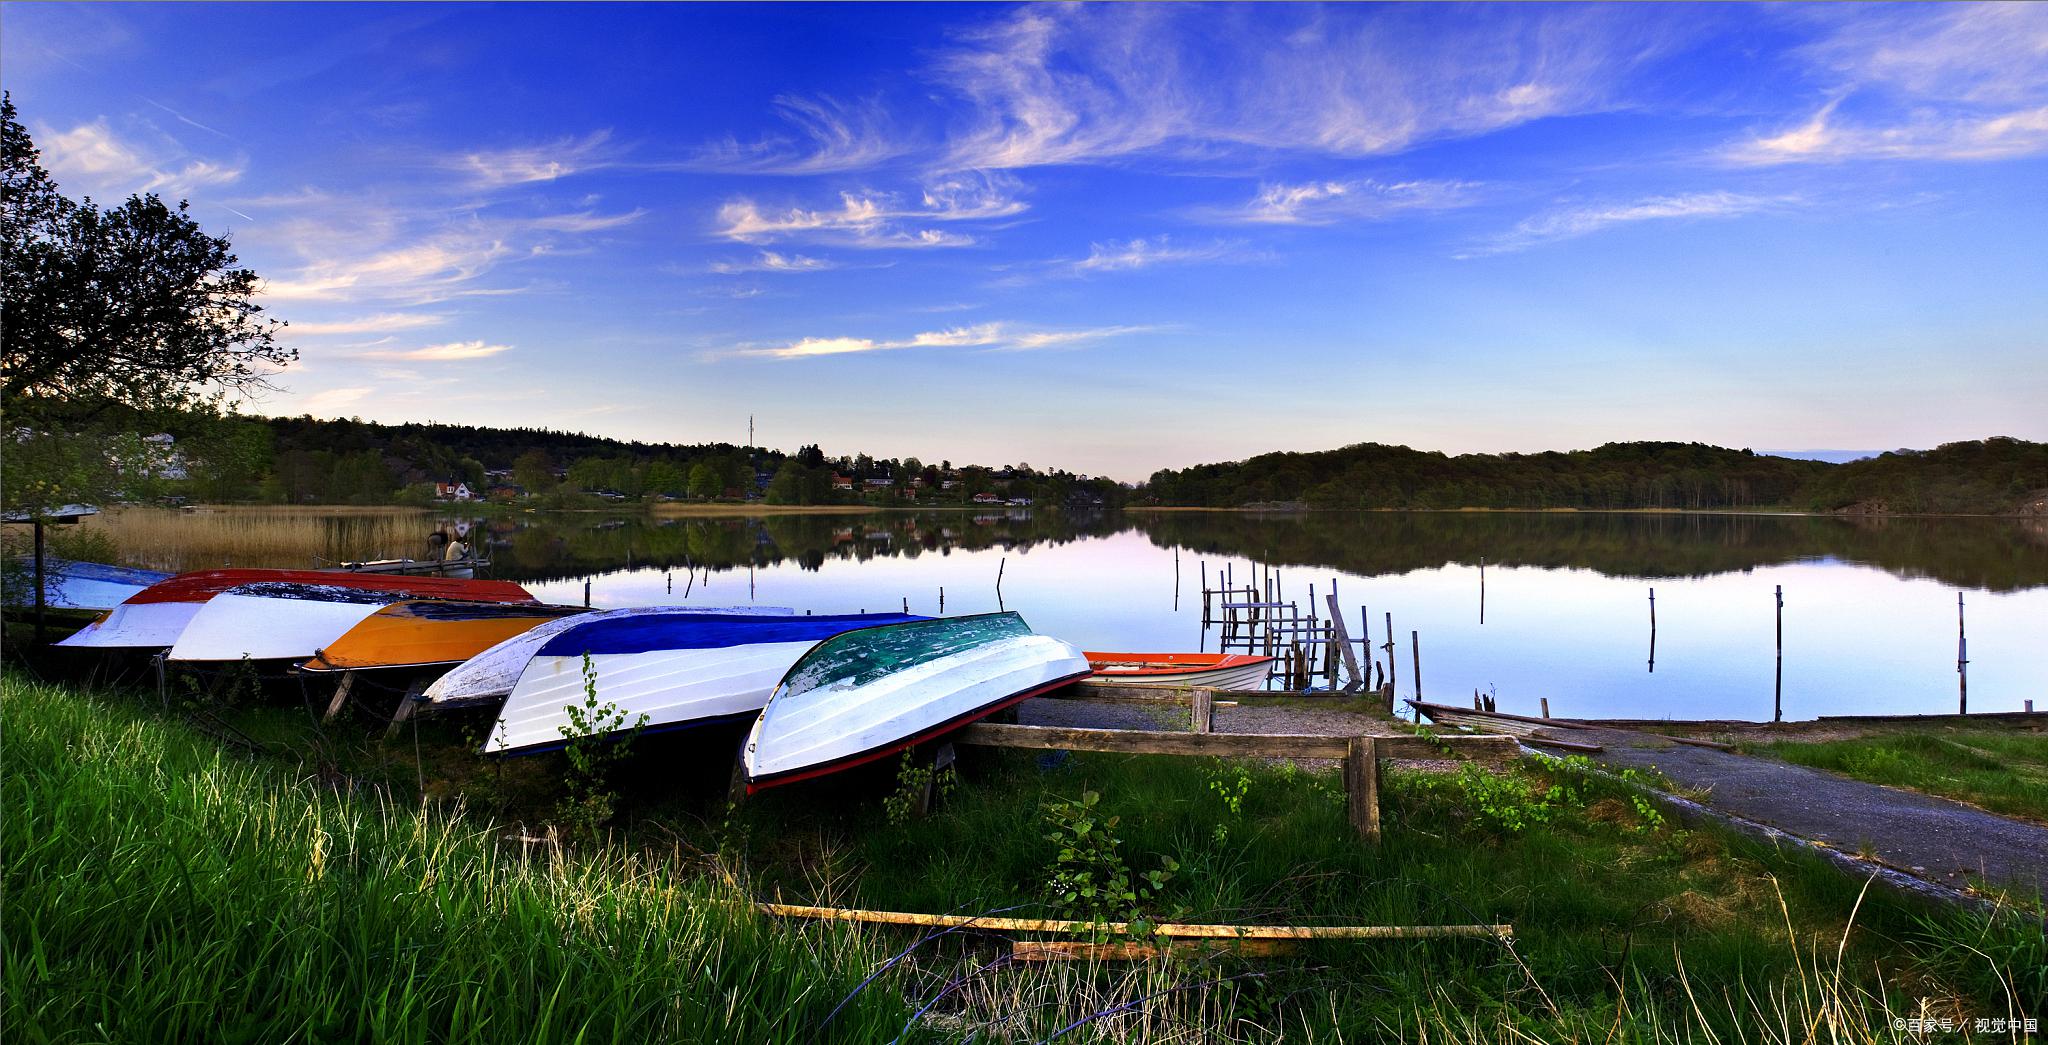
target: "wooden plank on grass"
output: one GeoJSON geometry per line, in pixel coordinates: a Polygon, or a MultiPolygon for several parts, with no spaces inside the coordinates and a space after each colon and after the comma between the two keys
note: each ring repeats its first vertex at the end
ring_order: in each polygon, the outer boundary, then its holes
{"type": "Polygon", "coordinates": [[[1038,962],[1061,961],[1130,961],[1151,960],[1168,956],[1178,958],[1202,958],[1226,955],[1241,957],[1271,957],[1293,953],[1299,942],[1290,940],[1217,940],[1200,942],[1167,942],[1156,944],[1131,941],[1100,942],[1070,941],[1017,941],[1012,944],[1011,957],[1014,961],[1038,962]]]}
{"type": "MultiPolygon", "coordinates": [[[[1450,937],[1508,937],[1513,935],[1513,925],[1330,926],[1283,926],[1167,923],[1139,929],[1157,936],[1180,939],[1292,940],[1420,939],[1450,937]]],[[[853,923],[1055,933],[1101,933],[1133,935],[1130,925],[1085,921],[928,914],[767,903],[755,903],[754,908],[766,915],[853,923]]]]}
{"type": "MultiPolygon", "coordinates": [[[[969,725],[954,735],[954,742],[979,746],[1140,754],[1341,759],[1350,755],[1349,737],[1324,735],[1196,733],[996,724],[983,722],[969,725]]],[[[1500,761],[1514,758],[1520,750],[1514,737],[1477,735],[1436,737],[1402,736],[1375,738],[1378,757],[1414,760],[1461,758],[1484,761],[1500,761]]]]}

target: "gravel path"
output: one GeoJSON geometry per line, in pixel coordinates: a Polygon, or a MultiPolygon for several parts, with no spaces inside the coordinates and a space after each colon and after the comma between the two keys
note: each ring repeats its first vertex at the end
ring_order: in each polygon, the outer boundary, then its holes
{"type": "Polygon", "coordinates": [[[1681,787],[1705,791],[1701,804],[1852,853],[1866,854],[1891,867],[1961,889],[1974,877],[2038,892],[2048,887],[2048,829],[2002,817],[1956,802],[1848,779],[1805,767],[1705,748],[1674,744],[1645,734],[1618,730],[1592,729],[1571,732],[1571,738],[1603,744],[1607,750],[1593,759],[1612,768],[1656,768],[1681,787]]]}

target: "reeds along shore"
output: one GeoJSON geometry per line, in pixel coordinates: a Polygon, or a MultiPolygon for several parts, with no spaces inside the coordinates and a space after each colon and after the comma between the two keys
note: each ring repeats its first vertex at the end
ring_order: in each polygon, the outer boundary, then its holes
{"type": "MultiPolygon", "coordinates": [[[[1049,769],[1021,753],[986,764],[927,819],[893,827],[863,788],[754,802],[733,813],[679,795],[642,801],[610,841],[564,849],[542,828],[517,826],[519,783],[464,760],[465,738],[433,735],[382,748],[342,729],[314,734],[296,706],[228,711],[265,753],[241,754],[156,709],[154,699],[91,694],[8,675],[0,692],[10,737],[5,782],[5,1023],[24,1040],[336,1039],[439,1042],[615,1040],[832,1041],[1067,1040],[1535,1041],[1632,1040],[1811,1040],[1795,1029],[1826,1026],[1833,1041],[1893,1041],[1892,1019],[1922,1013],[1921,997],[1953,1017],[2022,1013],[2048,995],[2038,934],[1877,894],[1815,862],[1706,832],[1682,832],[1641,819],[1615,791],[1553,804],[1542,789],[1589,787],[1573,775],[1389,774],[1387,844],[1370,851],[1352,839],[1326,776],[1236,763],[1088,756],[1049,769]],[[766,895],[903,910],[997,911],[1032,904],[1047,855],[1035,811],[1042,797],[1100,791],[1134,866],[1179,853],[1174,905],[1192,919],[1341,925],[1513,921],[1516,951],[1482,940],[1327,945],[1278,961],[1012,966],[977,936],[758,919],[734,900],[766,895]],[[481,805],[416,797],[413,776],[437,794],[470,793],[481,805]],[[1511,831],[1502,818],[1533,815],[1545,822],[1511,831]],[[1233,812],[1208,785],[1242,796],[1233,812]]],[[[545,790],[545,765],[526,779],[545,790]]]]}

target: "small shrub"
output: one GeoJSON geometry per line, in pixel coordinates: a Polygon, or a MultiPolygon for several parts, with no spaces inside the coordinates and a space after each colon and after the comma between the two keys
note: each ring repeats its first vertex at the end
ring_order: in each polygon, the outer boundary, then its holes
{"type": "Polygon", "coordinates": [[[557,818],[573,835],[588,840],[596,838],[598,829],[612,818],[619,795],[608,786],[611,768],[628,754],[630,745],[650,719],[644,713],[629,726],[626,714],[613,703],[599,701],[595,670],[590,654],[584,654],[582,666],[585,702],[564,706],[570,723],[558,729],[567,742],[563,751],[570,765],[565,796],[557,808],[557,818]]]}
{"type": "Polygon", "coordinates": [[[1053,797],[1043,806],[1043,820],[1048,829],[1043,838],[1055,844],[1055,857],[1046,870],[1045,893],[1059,917],[1095,923],[1101,936],[1109,923],[1128,923],[1134,933],[1142,934],[1145,923],[1140,904],[1157,898],[1180,865],[1170,857],[1162,856],[1160,869],[1134,876],[1120,851],[1122,842],[1115,832],[1121,817],[1101,815],[1099,793],[1086,790],[1078,800],[1053,797]]]}
{"type": "Polygon", "coordinates": [[[888,822],[894,826],[903,826],[909,822],[922,802],[927,787],[933,788],[941,798],[950,796],[957,786],[958,778],[951,766],[935,771],[932,767],[916,763],[910,750],[905,750],[899,764],[896,790],[884,798],[883,805],[888,822]]]}

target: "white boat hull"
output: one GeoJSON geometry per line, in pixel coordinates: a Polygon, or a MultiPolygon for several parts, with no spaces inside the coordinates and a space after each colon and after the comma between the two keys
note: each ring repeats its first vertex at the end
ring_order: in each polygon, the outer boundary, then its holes
{"type": "Polygon", "coordinates": [[[393,600],[336,602],[237,594],[232,591],[218,595],[201,606],[172,645],[166,659],[174,661],[228,661],[308,658],[393,600]]]}
{"type": "MultiPolygon", "coordinates": [[[[643,718],[646,731],[758,713],[784,674],[816,642],[800,641],[705,649],[670,650],[628,654],[597,654],[590,657],[599,702],[617,706],[628,729],[643,718]]],[[[489,755],[536,750],[565,743],[563,729],[571,725],[566,708],[586,703],[582,656],[536,656],[530,659],[502,708],[499,721],[484,749],[489,755]]]]}
{"type": "Polygon", "coordinates": [[[1090,674],[1089,663],[1077,647],[1044,635],[1022,635],[982,644],[859,683],[843,680],[804,690],[780,688],[757,719],[741,758],[750,783],[792,780],[878,758],[1002,704],[1090,674]]]}
{"type": "Polygon", "coordinates": [[[1269,675],[1269,663],[1261,663],[1214,669],[1192,669],[1182,672],[1136,675],[1119,674],[1113,671],[1098,672],[1095,678],[1100,682],[1129,686],[1184,687],[1226,689],[1248,689],[1262,687],[1269,675]]]}
{"type": "Polygon", "coordinates": [[[118,605],[96,621],[55,645],[72,648],[118,648],[163,649],[173,645],[204,604],[196,602],[165,602],[118,605]]]}
{"type": "MultiPolygon", "coordinates": [[[[638,615],[677,612],[674,607],[634,607],[599,611],[550,621],[489,648],[452,669],[425,689],[421,698],[436,709],[484,705],[505,699],[518,684],[529,662],[550,639],[566,630],[591,621],[638,615]]],[[[782,607],[704,608],[691,607],[690,612],[776,616],[795,616],[793,608],[782,607]]]]}

